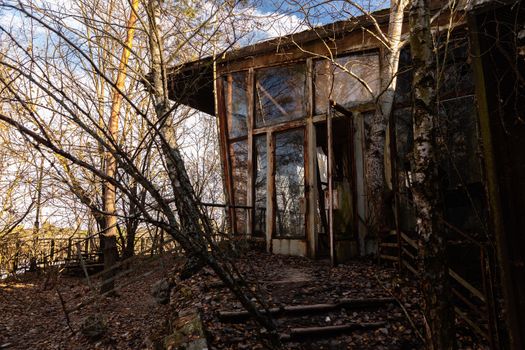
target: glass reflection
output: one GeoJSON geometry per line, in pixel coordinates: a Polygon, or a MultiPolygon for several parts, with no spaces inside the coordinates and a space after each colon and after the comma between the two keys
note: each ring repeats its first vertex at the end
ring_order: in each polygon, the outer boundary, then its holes
{"type": "Polygon", "coordinates": [[[304,237],[305,233],[305,188],[304,184],[305,180],[304,165],[304,131],[301,129],[280,133],[275,135],[275,185],[276,207],[276,236],[281,237],[304,237]]]}
{"type": "Polygon", "coordinates": [[[231,74],[224,78],[223,84],[225,92],[228,134],[230,138],[235,138],[247,135],[247,110],[248,112],[247,98],[248,94],[247,89],[247,75],[245,71],[231,74]]]}
{"type": "Polygon", "coordinates": [[[260,135],[255,137],[255,167],[256,171],[255,186],[255,202],[254,225],[253,236],[264,236],[266,231],[266,221],[267,187],[267,148],[266,135],[260,135]]]}
{"type": "MultiPolygon", "coordinates": [[[[236,205],[247,205],[247,175],[248,147],[246,139],[241,141],[235,142],[230,145],[233,187],[233,196],[234,194],[233,203],[236,205]]],[[[246,209],[241,209],[237,208],[235,211],[236,233],[246,233],[246,209]]]]}
{"type": "Polygon", "coordinates": [[[257,71],[256,76],[256,127],[262,127],[276,124],[282,122],[303,118],[306,112],[305,105],[306,70],[304,64],[293,65],[294,66],[264,68],[257,71]]]}
{"type": "Polygon", "coordinates": [[[346,69],[346,71],[327,60],[320,60],[315,63],[314,87],[315,91],[315,114],[327,114],[329,98],[341,105],[346,106],[354,105],[371,101],[374,97],[360,81],[347,72],[348,70],[365,82],[375,95],[379,92],[379,56],[375,53],[345,56],[336,59],[336,63],[346,69]]]}

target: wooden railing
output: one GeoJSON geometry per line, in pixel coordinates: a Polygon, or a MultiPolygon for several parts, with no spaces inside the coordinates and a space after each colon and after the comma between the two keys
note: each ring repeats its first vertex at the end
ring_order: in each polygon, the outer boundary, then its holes
{"type": "MultiPolygon", "coordinates": [[[[87,262],[92,264],[96,262],[102,262],[101,251],[98,242],[98,233],[84,237],[58,238],[46,238],[31,240],[18,239],[0,243],[0,278],[25,272],[34,269],[44,270],[51,266],[63,265],[66,266],[79,265],[80,256],[87,262]]],[[[162,235],[155,239],[144,235],[137,238],[135,244],[135,254],[148,253],[152,255],[161,253],[165,246],[165,242],[162,235]]]]}
{"type": "MultiPolygon", "coordinates": [[[[464,277],[454,270],[449,268],[455,313],[457,317],[463,319],[470,329],[490,343],[492,349],[499,349],[499,343],[498,324],[493,291],[494,287],[491,266],[495,266],[490,259],[487,246],[476,241],[471,241],[473,245],[479,248],[482,288],[477,288],[464,277]]],[[[417,269],[418,249],[417,241],[404,232],[391,231],[379,244],[379,260],[392,263],[401,270],[409,272],[417,278],[419,274],[417,269]]]]}

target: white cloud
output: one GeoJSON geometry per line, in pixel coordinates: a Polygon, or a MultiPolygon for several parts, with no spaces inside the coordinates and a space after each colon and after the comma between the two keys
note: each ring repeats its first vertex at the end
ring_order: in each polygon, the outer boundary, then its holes
{"type": "Polygon", "coordinates": [[[254,7],[251,8],[243,9],[242,13],[238,13],[236,17],[240,18],[243,26],[239,28],[246,32],[240,43],[243,45],[247,45],[277,37],[296,33],[308,29],[308,27],[304,21],[304,20],[293,14],[287,14],[272,12],[266,12],[254,7]]]}

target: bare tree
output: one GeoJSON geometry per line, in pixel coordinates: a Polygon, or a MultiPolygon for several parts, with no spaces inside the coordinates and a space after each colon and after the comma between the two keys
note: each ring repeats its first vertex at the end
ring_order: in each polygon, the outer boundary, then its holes
{"type": "MultiPolygon", "coordinates": [[[[24,47],[13,35],[8,38],[20,54],[33,61],[35,68],[32,73],[11,56],[2,58],[0,65],[12,69],[19,80],[29,83],[54,102],[51,107],[56,110],[51,121],[48,112],[31,110],[30,105],[16,89],[11,88],[11,92],[16,98],[16,104],[26,114],[1,113],[0,120],[55,156],[64,159],[70,169],[85,169],[102,181],[110,184],[139,209],[143,222],[155,226],[171,235],[188,254],[209,265],[233,292],[241,302],[271,334],[276,335],[274,323],[258,309],[267,305],[263,299],[244,284],[237,282],[242,276],[228,256],[218,248],[213,239],[215,229],[200,204],[189,177],[177,142],[173,117],[177,112],[178,106],[167,99],[166,63],[162,33],[160,27],[161,4],[155,0],[147,4],[145,17],[140,18],[141,30],[149,44],[150,56],[146,59],[134,54],[133,59],[140,65],[151,67],[149,90],[154,109],[152,114],[149,103],[143,108],[135,97],[117,86],[114,79],[103,70],[84,48],[81,36],[75,27],[65,25],[60,18],[37,7],[34,12],[20,3],[1,3],[0,7],[23,14],[35,22],[62,46],[50,51],[57,54],[53,56],[46,50],[41,58],[30,56],[24,47]],[[129,107],[131,112],[138,116],[147,128],[138,146],[129,149],[115,139],[92,112],[100,101],[88,97],[86,75],[95,75],[122,97],[123,103],[129,107]],[[85,156],[85,147],[94,153],[98,147],[111,154],[116,163],[116,169],[126,175],[147,192],[145,201],[135,193],[129,183],[121,182],[119,177],[110,176],[102,170],[97,159],[85,156]],[[137,151],[149,146],[165,168],[152,172],[145,172],[136,162],[137,151]],[[82,147],[73,146],[68,137],[72,134],[82,135],[82,147]],[[62,128],[66,130],[58,140],[53,132],[55,128],[62,128]],[[67,62],[81,62],[86,69],[78,70],[74,65],[68,66],[67,62]]],[[[136,83],[145,80],[139,69],[131,71],[136,83]]],[[[230,4],[219,3],[216,8],[229,8],[230,4]]],[[[191,41],[190,37],[182,41],[181,47],[191,41]]],[[[197,33],[206,27],[193,28],[197,33]]],[[[9,86],[9,81],[3,81],[2,86],[9,86]]],[[[210,18],[216,18],[212,12],[210,18]]]]}
{"type": "MultiPolygon", "coordinates": [[[[135,24],[137,20],[137,12],[139,4],[139,0],[132,0],[130,8],[130,13],[126,28],[126,36],[116,78],[115,87],[112,98],[112,102],[108,127],[108,132],[110,136],[110,141],[114,143],[118,143],[118,124],[120,108],[122,103],[122,96],[120,92],[124,87],[129,58],[135,31],[135,24]]],[[[116,202],[116,195],[115,186],[111,183],[106,181],[104,184],[104,209],[106,213],[104,256],[104,268],[108,270],[115,264],[118,257],[118,253],[116,245],[117,231],[116,202]]],[[[105,171],[108,177],[115,178],[116,172],[116,160],[111,152],[106,151],[105,162],[105,171]]],[[[104,283],[101,288],[101,293],[104,293],[114,288],[114,283],[113,274],[109,274],[105,276],[110,282],[104,283]]]]}

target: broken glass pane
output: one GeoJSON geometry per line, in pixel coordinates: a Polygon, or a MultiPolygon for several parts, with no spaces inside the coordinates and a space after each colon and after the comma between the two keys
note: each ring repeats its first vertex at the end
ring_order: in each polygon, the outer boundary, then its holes
{"type": "Polygon", "coordinates": [[[275,185],[276,207],[276,236],[281,237],[295,238],[304,237],[305,233],[305,209],[306,205],[305,196],[304,150],[304,130],[298,129],[276,134],[275,139],[275,185]]]}
{"type": "Polygon", "coordinates": [[[257,71],[256,76],[256,127],[262,127],[288,121],[304,118],[306,113],[305,102],[306,69],[304,64],[297,64],[292,66],[264,68],[257,71]]]}
{"type": "MultiPolygon", "coordinates": [[[[235,142],[230,145],[232,171],[233,189],[233,194],[234,196],[233,201],[235,205],[247,205],[247,179],[248,173],[247,169],[248,153],[247,140],[243,140],[241,141],[235,142]]],[[[236,224],[236,233],[246,233],[246,209],[235,208],[236,224]]]]}
{"type": "Polygon", "coordinates": [[[228,134],[230,139],[240,137],[247,135],[247,120],[248,104],[247,99],[248,95],[247,86],[247,76],[246,72],[238,72],[226,76],[223,81],[227,120],[228,134]]]}
{"type": "Polygon", "coordinates": [[[320,60],[315,63],[314,87],[315,93],[314,102],[316,115],[323,114],[327,114],[328,104],[330,99],[341,105],[347,107],[371,101],[378,92],[380,87],[379,64],[379,57],[377,53],[369,53],[367,54],[353,55],[337,58],[335,64],[328,60],[320,60]]]}
{"type": "Polygon", "coordinates": [[[256,161],[255,165],[256,169],[255,188],[255,204],[254,227],[253,236],[264,236],[266,231],[266,218],[267,184],[267,148],[266,135],[259,135],[255,137],[255,159],[256,161]]]}

